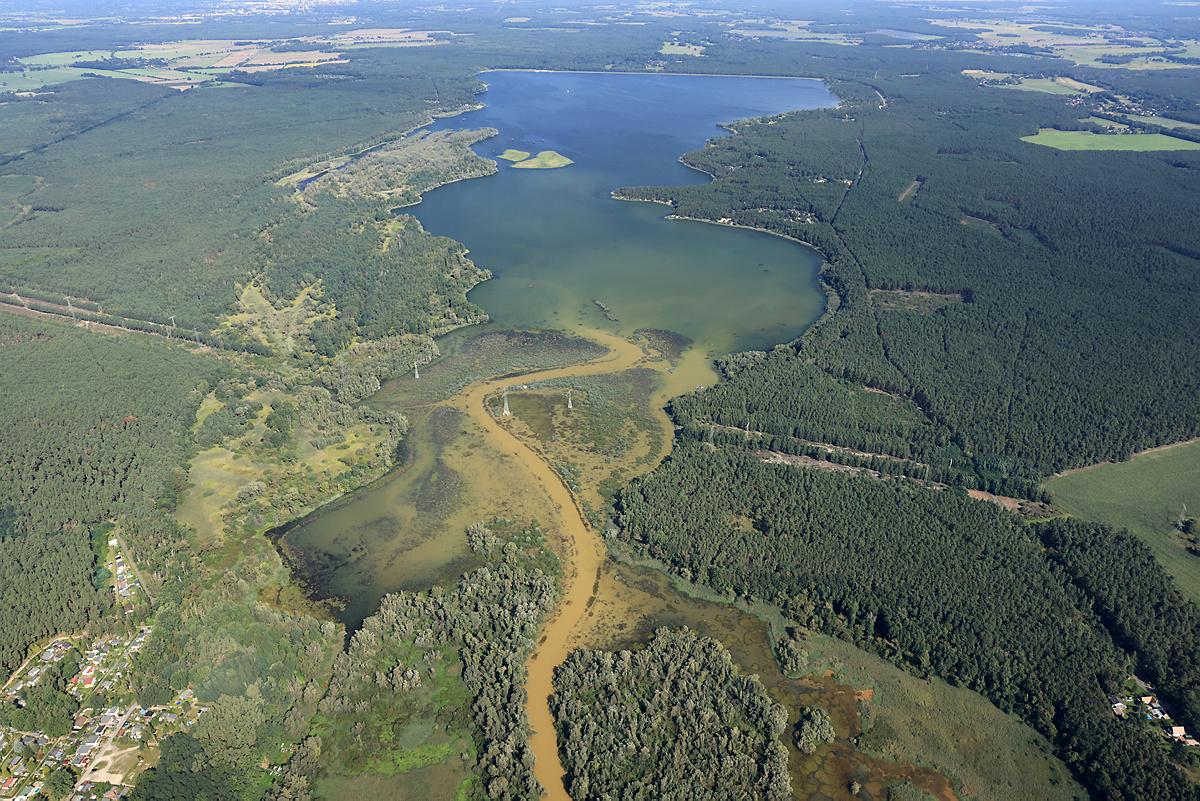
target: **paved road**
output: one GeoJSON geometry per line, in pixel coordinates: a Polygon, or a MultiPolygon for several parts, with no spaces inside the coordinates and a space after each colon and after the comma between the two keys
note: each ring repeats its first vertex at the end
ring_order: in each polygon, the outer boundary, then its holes
{"type": "Polygon", "coordinates": [[[80,776],[77,782],[76,787],[89,780],[96,770],[96,766],[100,763],[110,749],[113,741],[119,734],[126,721],[136,711],[140,711],[140,707],[135,704],[130,707],[119,720],[114,723],[107,737],[98,749],[94,751],[87,767],[80,776]]]}

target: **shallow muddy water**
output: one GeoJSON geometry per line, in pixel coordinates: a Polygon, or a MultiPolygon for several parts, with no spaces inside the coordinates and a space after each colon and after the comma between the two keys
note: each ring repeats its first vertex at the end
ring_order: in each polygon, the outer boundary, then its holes
{"type": "MultiPolygon", "coordinates": [[[[749,230],[662,218],[669,210],[659,205],[612,200],[610,190],[623,185],[699,183],[709,178],[678,163],[679,156],[721,132],[716,123],[837,102],[819,81],[797,79],[522,72],[486,73],[485,109],[438,122],[435,128],[495,126],[502,133],[475,148],[493,156],[512,146],[525,150],[554,149],[576,161],[564,169],[512,170],[504,160],[499,174],[431,190],[420,205],[409,208],[433,234],[452,236],[469,246],[473,261],[497,275],[468,295],[492,315],[493,324],[463,329],[439,340],[443,353],[454,354],[480,333],[505,329],[556,328],[575,335],[586,328],[626,337],[639,328],[662,329],[685,348],[677,359],[647,365],[662,374],[660,400],[716,382],[710,356],[770,345],[796,337],[819,316],[824,302],[815,280],[821,261],[816,252],[793,241],[749,230]],[[602,301],[620,322],[609,321],[594,300],[602,301]]],[[[300,577],[318,596],[340,598],[346,605],[341,619],[353,628],[376,609],[384,593],[451,580],[473,564],[462,535],[465,525],[521,506],[528,476],[504,469],[469,426],[439,440],[430,430],[443,412],[427,408],[414,414],[413,393],[402,391],[414,378],[405,374],[388,383],[373,402],[411,415],[411,462],[341,507],[290,529],[286,538],[300,577]]],[[[508,372],[516,360],[507,355],[494,361],[495,372],[508,372]]],[[[488,375],[484,359],[463,374],[488,375]]],[[[438,375],[438,362],[423,368],[427,382],[438,375]]],[[[664,416],[660,421],[667,442],[671,429],[664,416]]]]}

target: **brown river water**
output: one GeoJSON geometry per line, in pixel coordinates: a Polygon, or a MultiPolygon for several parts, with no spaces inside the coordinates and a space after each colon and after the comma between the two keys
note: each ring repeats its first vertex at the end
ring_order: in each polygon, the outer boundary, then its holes
{"type": "MultiPolygon", "coordinates": [[[[861,692],[836,682],[829,676],[790,680],[779,672],[771,650],[766,623],[731,606],[694,599],[676,589],[665,575],[655,569],[626,566],[607,558],[601,534],[588,526],[575,496],[532,441],[515,433],[511,418],[497,418],[493,411],[497,392],[514,384],[511,378],[477,382],[443,404],[460,412],[475,426],[485,447],[503,457],[505,480],[539,494],[542,528],[564,565],[560,605],[542,627],[538,648],[527,663],[528,714],[533,732],[530,743],[538,759],[534,771],[552,799],[568,799],[548,697],[553,693],[553,671],[574,649],[637,647],[659,626],[687,626],[724,643],[743,671],[757,673],[776,701],[785,705],[794,724],[804,706],[816,703],[830,710],[839,739],[808,757],[791,748],[794,795],[809,798],[849,798],[848,776],[877,798],[891,782],[907,780],[928,793],[947,799],[956,797],[948,778],[934,770],[873,758],[857,750],[848,740],[861,733],[857,703],[861,692]]],[[[610,349],[607,356],[575,366],[539,371],[519,380],[529,381],[606,374],[647,366],[663,374],[657,401],[658,421],[669,444],[673,426],[661,408],[665,400],[713,378],[706,357],[688,352],[670,373],[665,362],[653,362],[639,345],[600,330],[576,331],[610,349]]]]}

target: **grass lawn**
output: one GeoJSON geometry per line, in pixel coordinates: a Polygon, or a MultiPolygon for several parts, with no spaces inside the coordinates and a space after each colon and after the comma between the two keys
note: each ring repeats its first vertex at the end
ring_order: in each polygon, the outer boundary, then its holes
{"type": "Polygon", "coordinates": [[[451,801],[464,796],[471,786],[478,781],[467,768],[454,763],[461,761],[454,757],[443,763],[389,776],[367,773],[352,777],[336,775],[323,776],[316,782],[317,796],[335,801],[342,799],[383,798],[405,801],[412,799],[426,799],[430,801],[451,801]]]}
{"type": "Polygon", "coordinates": [[[37,91],[56,84],[82,79],[81,73],[89,70],[84,70],[67,67],[56,67],[48,69],[32,70],[21,73],[12,72],[3,74],[3,79],[0,83],[0,91],[37,91]]]}
{"type": "Polygon", "coordinates": [[[665,43],[659,52],[666,55],[686,55],[699,56],[703,55],[704,47],[697,45],[683,45],[671,43],[665,43]]]}
{"type": "Polygon", "coordinates": [[[1043,129],[1033,136],[1022,137],[1023,141],[1051,147],[1062,150],[1099,150],[1154,151],[1190,150],[1200,149],[1200,142],[1193,142],[1161,134],[1146,134],[1114,135],[1096,134],[1086,131],[1061,131],[1053,129],[1043,129]]]}
{"type": "Polygon", "coordinates": [[[1039,91],[1054,94],[1067,95],[1074,94],[1078,94],[1081,90],[1057,83],[1054,79],[1040,78],[1026,78],[1019,84],[1002,86],[1005,88],[1028,91],[1039,91]]]}
{"type": "Polygon", "coordinates": [[[534,169],[550,169],[563,167],[575,163],[568,158],[551,150],[539,152],[535,157],[520,162],[513,165],[515,168],[534,169]]]}
{"type": "Polygon", "coordinates": [[[1200,440],[1138,455],[1128,462],[1100,465],[1047,480],[1046,485],[1053,495],[1055,505],[1069,514],[1127,529],[1145,542],[1185,595],[1200,604],[1200,558],[1191,554],[1176,540],[1174,526],[1184,503],[1188,504],[1189,516],[1200,514],[1200,440]]]}
{"type": "Polygon", "coordinates": [[[1090,116],[1081,120],[1083,122],[1091,122],[1103,127],[1113,128],[1119,131],[1124,131],[1129,129],[1128,125],[1103,118],[1094,116],[1090,116]]]}

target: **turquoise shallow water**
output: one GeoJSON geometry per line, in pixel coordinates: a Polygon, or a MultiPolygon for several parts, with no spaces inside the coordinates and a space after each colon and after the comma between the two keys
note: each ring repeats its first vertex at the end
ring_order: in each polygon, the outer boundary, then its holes
{"type": "Polygon", "coordinates": [[[553,170],[516,169],[503,160],[497,175],[438,188],[409,211],[431,232],[465,242],[476,264],[492,271],[495,278],[471,291],[470,299],[483,307],[500,328],[601,326],[624,333],[643,326],[677,331],[712,353],[764,348],[796,337],[821,314],[823,299],[815,280],[822,260],[811,248],[763,233],[683,220],[665,220],[666,206],[613,200],[611,190],[628,185],[682,185],[708,182],[708,176],[683,166],[677,158],[713,137],[728,134],[716,124],[794,109],[836,105],[837,100],[819,81],[800,79],[533,72],[495,72],[482,75],[490,89],[480,96],[486,108],[440,122],[436,128],[496,127],[501,134],[476,146],[477,152],[494,158],[509,148],[533,152],[555,150],[576,163],[553,170]],[[606,304],[620,324],[605,321],[593,298],[606,304]]]}

